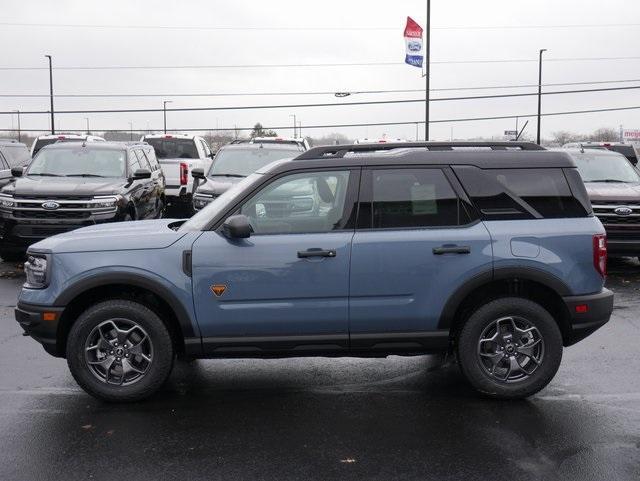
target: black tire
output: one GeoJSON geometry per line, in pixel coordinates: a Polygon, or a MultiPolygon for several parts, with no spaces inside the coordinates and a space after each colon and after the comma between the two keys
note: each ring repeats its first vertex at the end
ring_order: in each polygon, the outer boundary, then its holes
{"type": "MultiPolygon", "coordinates": [[[[457,339],[457,352],[459,365],[463,375],[477,391],[494,398],[509,399],[518,399],[530,396],[544,388],[556,374],[562,358],[563,344],[561,332],[553,317],[540,305],[527,299],[511,297],[494,300],[477,309],[469,318],[462,328],[457,339]],[[486,369],[478,350],[481,336],[499,319],[511,316],[526,320],[532,326],[536,328],[541,338],[544,351],[539,364],[530,375],[514,381],[508,382],[496,378],[486,369]]],[[[501,359],[502,365],[507,370],[509,361],[501,359]]]]}
{"type": "Polygon", "coordinates": [[[9,262],[18,262],[26,260],[26,252],[24,251],[18,250],[0,249],[0,256],[4,261],[9,262]]]}
{"type": "Polygon", "coordinates": [[[155,312],[145,306],[133,301],[117,299],[101,302],[87,309],[72,326],[67,339],[67,362],[74,379],[88,394],[107,402],[131,402],[143,400],[158,391],[171,373],[175,356],[172,339],[167,328],[155,312]],[[101,323],[111,319],[125,319],[135,322],[147,333],[154,353],[145,374],[138,380],[128,385],[110,384],[98,378],[90,368],[85,357],[85,346],[92,331],[101,323]]]}

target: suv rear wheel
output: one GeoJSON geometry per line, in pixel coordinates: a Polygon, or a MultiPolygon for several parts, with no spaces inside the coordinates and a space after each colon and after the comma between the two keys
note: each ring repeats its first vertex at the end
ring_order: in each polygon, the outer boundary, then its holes
{"type": "Polygon", "coordinates": [[[174,358],[174,352],[172,340],[166,326],[154,312],[139,303],[127,300],[109,300],[95,305],[86,310],[71,327],[67,342],[67,361],[73,377],[84,390],[96,398],[112,402],[124,402],[141,400],[155,393],[167,379],[172,369],[174,358]]]}
{"type": "Polygon", "coordinates": [[[527,397],[539,391],[549,383],[558,370],[562,356],[562,336],[557,324],[548,311],[538,304],[527,299],[511,297],[494,300],[486,304],[473,313],[463,327],[458,337],[457,350],[460,367],[463,374],[475,389],[491,397],[513,399],[527,397]]]}

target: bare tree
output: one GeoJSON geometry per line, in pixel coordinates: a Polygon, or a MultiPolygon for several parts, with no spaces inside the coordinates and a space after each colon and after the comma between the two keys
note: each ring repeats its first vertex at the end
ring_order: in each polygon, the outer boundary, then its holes
{"type": "Polygon", "coordinates": [[[567,131],[561,130],[559,131],[552,132],[552,138],[553,142],[558,144],[561,146],[567,143],[571,142],[575,142],[581,139],[583,137],[578,134],[567,131]]]}
{"type": "Polygon", "coordinates": [[[614,142],[619,140],[619,133],[616,129],[612,128],[608,128],[600,128],[595,131],[589,137],[588,135],[588,140],[599,142],[603,142],[612,141],[614,142]]]}

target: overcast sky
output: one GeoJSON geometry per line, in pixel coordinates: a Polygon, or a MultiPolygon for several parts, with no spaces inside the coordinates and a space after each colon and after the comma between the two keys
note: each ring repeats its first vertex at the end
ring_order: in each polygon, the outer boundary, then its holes
{"type": "MultiPolygon", "coordinates": [[[[203,0],[164,1],[94,0],[1,0],[0,35],[0,67],[46,67],[45,54],[52,54],[56,67],[216,65],[404,62],[403,28],[408,15],[424,26],[426,1],[402,0],[393,2],[328,0],[317,2],[274,0],[268,2],[203,0]],[[7,25],[16,23],[162,27],[172,26],[193,28],[107,28],[7,25]],[[194,27],[230,27],[222,30],[198,29],[194,27]]],[[[537,56],[539,48],[546,48],[543,83],[640,79],[640,60],[557,61],[553,59],[584,57],[636,57],[640,38],[636,0],[597,0],[554,0],[522,1],[432,0],[432,89],[531,84],[537,83],[537,56]],[[437,61],[531,59],[528,63],[496,63],[442,64],[437,61]],[[591,25],[584,28],[483,28],[499,26],[521,27],[542,25],[591,25]],[[633,23],[637,26],[597,27],[593,25],[633,23]]],[[[350,91],[424,88],[420,69],[406,65],[268,68],[64,70],[53,71],[56,94],[144,94],[350,91]]],[[[291,125],[294,112],[303,125],[303,132],[316,137],[336,130],[353,138],[382,136],[415,138],[415,125],[304,130],[305,125],[417,121],[425,119],[423,103],[410,104],[314,108],[193,112],[168,112],[169,129],[250,126],[259,121],[268,126],[291,125]]],[[[330,95],[248,97],[56,98],[56,109],[161,108],[163,99],[174,101],[169,107],[238,106],[421,98],[420,92],[385,94],[357,94],[342,100],[330,95]]],[[[536,113],[536,97],[432,103],[431,120],[536,113]]],[[[162,112],[154,113],[85,114],[61,114],[56,117],[57,130],[83,129],[88,115],[92,129],[124,129],[162,129],[162,112]]],[[[640,106],[640,90],[549,96],[543,98],[543,112],[640,106]]],[[[543,136],[560,129],[587,133],[602,126],[640,128],[640,110],[543,118],[543,136]]],[[[454,138],[500,135],[515,126],[513,119],[432,124],[432,140],[449,139],[452,127],[454,138]]],[[[48,94],[47,70],[0,70],[0,94],[48,94]]],[[[48,98],[0,98],[0,110],[48,110],[48,98]]],[[[532,88],[512,90],[434,91],[432,97],[536,91],[532,88]]],[[[49,128],[48,115],[22,115],[22,128],[49,128]]],[[[15,127],[15,116],[0,115],[0,128],[15,127]]],[[[527,133],[535,135],[535,121],[532,117],[527,133]]],[[[550,87],[546,89],[565,90],[573,87],[550,87]]]]}

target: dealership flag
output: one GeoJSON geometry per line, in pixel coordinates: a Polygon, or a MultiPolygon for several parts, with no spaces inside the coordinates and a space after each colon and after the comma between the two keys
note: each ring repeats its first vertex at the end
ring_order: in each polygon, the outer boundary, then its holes
{"type": "Polygon", "coordinates": [[[405,62],[410,65],[421,68],[423,64],[423,45],[422,36],[423,30],[418,23],[415,22],[411,17],[407,17],[407,21],[404,33],[406,48],[406,55],[405,62]]]}

